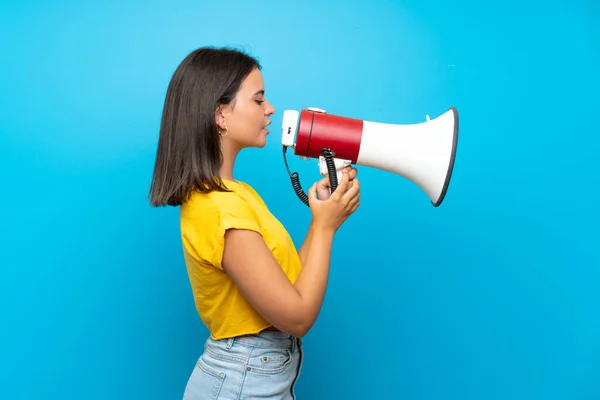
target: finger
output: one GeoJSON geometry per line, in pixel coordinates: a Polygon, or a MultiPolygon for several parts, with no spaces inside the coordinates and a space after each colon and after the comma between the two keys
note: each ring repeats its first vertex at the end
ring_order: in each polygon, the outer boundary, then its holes
{"type": "Polygon", "coordinates": [[[317,187],[320,188],[329,188],[330,186],[330,184],[329,177],[325,176],[327,177],[324,177],[317,182],[317,187]]]}
{"type": "Polygon", "coordinates": [[[360,202],[360,198],[361,198],[360,194],[358,194],[353,197],[349,198],[343,200],[341,201],[344,202],[344,200],[345,200],[346,208],[347,209],[351,208],[356,202],[360,202]]]}
{"type": "Polygon", "coordinates": [[[349,200],[347,206],[350,208],[352,208],[355,204],[360,202],[360,193],[354,197],[349,200]]]}
{"type": "Polygon", "coordinates": [[[349,174],[344,171],[343,172],[342,177],[338,185],[338,186],[332,196],[336,198],[336,199],[340,199],[344,194],[346,191],[348,187],[349,181],[349,174]]]}
{"type": "Polygon", "coordinates": [[[358,201],[352,206],[351,211],[350,213],[352,214],[353,213],[358,209],[360,205],[360,201],[358,201]]]}
{"type": "Polygon", "coordinates": [[[345,199],[348,201],[354,197],[359,193],[360,189],[360,182],[356,177],[352,182],[352,187],[349,188],[345,193],[343,197],[345,199]]]}
{"type": "Polygon", "coordinates": [[[344,173],[348,173],[349,174],[349,178],[350,180],[354,179],[357,173],[357,171],[351,166],[347,166],[342,169],[343,174],[344,173]]]}
{"type": "Polygon", "coordinates": [[[350,177],[351,181],[353,179],[357,176],[358,172],[358,170],[357,169],[352,167],[348,167],[349,169],[348,171],[350,175],[350,177]]]}
{"type": "Polygon", "coordinates": [[[312,185],[308,192],[309,202],[309,204],[315,202],[317,199],[316,195],[317,191],[317,183],[316,183],[312,185]]]}

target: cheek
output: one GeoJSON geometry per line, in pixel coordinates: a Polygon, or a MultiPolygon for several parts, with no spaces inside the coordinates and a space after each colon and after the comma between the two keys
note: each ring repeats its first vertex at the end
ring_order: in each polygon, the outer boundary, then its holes
{"type": "Polygon", "coordinates": [[[246,130],[247,132],[249,118],[246,112],[239,110],[238,112],[231,116],[228,122],[229,128],[238,135],[243,135],[246,130]]]}
{"type": "Polygon", "coordinates": [[[228,125],[231,131],[235,132],[235,138],[243,142],[246,139],[251,139],[261,133],[265,123],[264,111],[261,106],[254,104],[250,104],[247,106],[238,108],[232,117],[228,125]]]}

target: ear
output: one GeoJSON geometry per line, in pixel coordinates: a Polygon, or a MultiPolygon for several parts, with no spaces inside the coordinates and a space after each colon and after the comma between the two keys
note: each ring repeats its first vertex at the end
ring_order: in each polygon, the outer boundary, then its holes
{"type": "Polygon", "coordinates": [[[215,121],[220,130],[225,130],[227,126],[226,118],[228,109],[226,106],[227,105],[219,104],[215,112],[215,121]]]}

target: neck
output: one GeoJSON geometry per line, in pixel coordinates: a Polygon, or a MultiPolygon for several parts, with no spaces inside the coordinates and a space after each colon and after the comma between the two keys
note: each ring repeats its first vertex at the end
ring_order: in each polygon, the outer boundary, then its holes
{"type": "Polygon", "coordinates": [[[239,149],[234,149],[227,146],[223,142],[222,151],[223,157],[223,161],[219,171],[220,177],[228,180],[235,181],[233,174],[234,166],[236,158],[239,153],[239,149]]]}

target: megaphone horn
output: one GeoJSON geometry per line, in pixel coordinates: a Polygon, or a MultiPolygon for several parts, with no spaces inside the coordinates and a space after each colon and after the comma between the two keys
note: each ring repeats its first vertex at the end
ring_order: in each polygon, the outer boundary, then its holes
{"type": "Polygon", "coordinates": [[[294,190],[302,202],[308,205],[308,197],[301,187],[297,173],[291,173],[285,155],[288,147],[294,148],[294,154],[304,159],[319,158],[320,175],[329,175],[332,191],[336,190],[343,167],[353,164],[370,167],[394,173],[403,177],[419,186],[428,196],[434,207],[438,207],[444,200],[451,178],[456,154],[458,138],[458,110],[453,106],[440,116],[432,120],[428,116],[425,122],[413,124],[391,124],[351,118],[329,114],[324,110],[311,107],[300,112],[296,110],[284,110],[282,124],[282,140],[285,164],[291,179],[294,190]]]}

